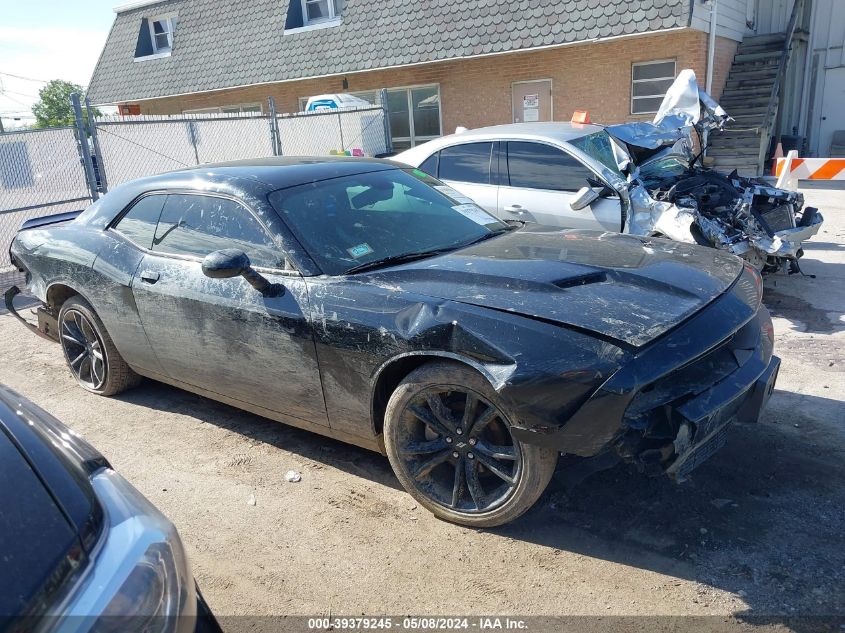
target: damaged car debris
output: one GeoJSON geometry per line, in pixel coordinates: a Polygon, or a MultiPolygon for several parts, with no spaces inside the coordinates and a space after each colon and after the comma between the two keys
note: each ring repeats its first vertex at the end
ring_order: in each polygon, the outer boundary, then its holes
{"type": "Polygon", "coordinates": [[[711,246],[740,256],[762,273],[784,268],[797,273],[802,242],[817,233],[824,219],[816,208],[805,207],[802,194],[773,187],[761,180],[742,177],[735,172],[728,175],[703,167],[700,148],[708,132],[723,127],[732,119],[708,94],[699,90],[693,71],[684,69],[671,86],[653,122],[637,122],[607,126],[551,122],[504,125],[465,131],[422,144],[398,155],[395,159],[427,171],[503,220],[512,218],[565,228],[594,228],[711,246]]]}
{"type": "Polygon", "coordinates": [[[798,272],[798,258],[802,256],[801,243],[817,233],[824,219],[815,207],[804,207],[803,194],[769,186],[759,180],[739,176],[735,170],[728,176],[699,165],[703,151],[695,151],[694,131],[700,147],[709,131],[722,128],[732,119],[708,94],[700,90],[693,71],[688,69],[681,72],[669,90],[652,123],[642,122],[608,126],[606,130],[616,143],[624,146],[625,154],[615,153],[620,172],[627,175],[632,206],[625,232],[643,235],[660,234],[678,241],[699,243],[730,251],[746,260],[759,270],[774,271],[788,265],[790,272],[798,272]]]}
{"type": "MultiPolygon", "coordinates": [[[[73,220],[60,216],[27,222],[11,244],[11,260],[26,274],[28,291],[39,300],[37,333],[59,341],[70,371],[83,389],[109,396],[137,385],[143,375],[261,415],[386,454],[401,484],[422,505],[444,519],[478,528],[512,521],[535,503],[552,477],[560,452],[595,469],[623,459],[645,473],[682,479],[724,444],[732,420],[755,422],[774,388],[780,359],[773,355],[773,324],[762,301],[762,279],[752,266],[720,250],[609,231],[567,230],[521,222],[504,223],[422,171],[375,159],[275,159],[199,167],[134,181],[115,188],[73,220]]],[[[14,308],[15,286],[5,296],[9,311],[23,321],[14,308]]]]}

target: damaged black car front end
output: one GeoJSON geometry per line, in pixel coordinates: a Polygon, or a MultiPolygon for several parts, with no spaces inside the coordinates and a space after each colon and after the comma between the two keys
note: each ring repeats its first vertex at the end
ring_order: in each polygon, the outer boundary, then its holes
{"type": "MultiPolygon", "coordinates": [[[[666,96],[653,122],[636,122],[605,127],[612,146],[612,158],[606,153],[597,157],[627,180],[627,190],[622,194],[628,203],[624,229],[628,234],[664,236],[677,241],[707,245],[728,251],[743,258],[758,270],[768,272],[788,268],[789,272],[798,272],[798,260],[803,254],[801,243],[819,232],[823,219],[817,208],[805,207],[802,193],[770,186],[760,179],[742,177],[735,171],[728,175],[703,167],[701,161],[708,131],[724,127],[732,119],[711,97],[699,89],[693,71],[687,70],[681,72],[666,96]]],[[[589,153],[590,145],[582,147],[589,153]]]]}
{"type": "Polygon", "coordinates": [[[605,382],[563,427],[550,433],[547,439],[566,453],[600,460],[605,465],[621,460],[635,465],[641,472],[653,476],[666,474],[679,482],[725,444],[730,422],[756,422],[773,391],[781,360],[773,354],[774,333],[770,315],[762,302],[762,286],[759,274],[747,263],[742,273],[728,291],[692,318],[665,336],[639,350],[605,382]]]}

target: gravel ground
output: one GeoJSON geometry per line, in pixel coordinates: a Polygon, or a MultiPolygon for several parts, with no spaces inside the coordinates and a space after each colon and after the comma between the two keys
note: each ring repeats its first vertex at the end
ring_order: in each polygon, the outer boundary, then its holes
{"type": "Polygon", "coordinates": [[[815,278],[779,274],[766,279],[766,302],[775,316],[776,352],[784,359],[777,388],[761,423],[733,427],[728,445],[681,485],[645,478],[622,466],[594,476],[571,491],[552,490],[520,521],[496,530],[476,531],[437,521],[401,490],[384,457],[304,432],[151,381],[117,398],[107,399],[88,394],[72,383],[57,346],[30,334],[7,314],[0,314],[0,338],[5,341],[0,379],[87,437],[114,466],[176,523],[186,545],[198,583],[217,616],[252,614],[601,615],[608,628],[631,630],[631,622],[606,616],[708,615],[728,628],[750,628],[761,615],[769,628],[807,630],[791,616],[832,615],[845,626],[845,294],[845,191],[811,190],[807,197],[824,211],[827,223],[805,250],[802,269],[815,278]],[[287,483],[284,474],[291,469],[302,472],[301,482],[287,483]]]}

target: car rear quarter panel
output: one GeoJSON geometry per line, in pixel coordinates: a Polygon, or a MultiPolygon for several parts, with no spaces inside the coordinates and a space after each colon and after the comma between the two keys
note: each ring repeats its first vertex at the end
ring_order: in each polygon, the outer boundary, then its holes
{"type": "MultiPolygon", "coordinates": [[[[86,300],[99,316],[121,355],[132,367],[157,371],[161,370],[151,351],[139,319],[131,289],[131,281],[141,259],[141,253],[127,241],[112,232],[77,223],[70,224],[43,229],[21,231],[13,242],[12,253],[16,261],[24,267],[29,275],[28,287],[32,294],[58,311],[62,307],[53,300],[55,288],[66,287],[86,300]]],[[[66,299],[69,292],[56,293],[66,299]]]]}

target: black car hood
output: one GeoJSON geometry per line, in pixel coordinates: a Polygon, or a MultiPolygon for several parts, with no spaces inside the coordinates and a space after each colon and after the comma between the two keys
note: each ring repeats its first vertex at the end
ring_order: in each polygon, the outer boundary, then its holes
{"type": "Polygon", "coordinates": [[[562,230],[547,227],[529,226],[454,252],[367,274],[374,283],[385,282],[404,291],[505,311],[586,331],[636,347],[644,345],[682,322],[724,292],[742,272],[742,263],[738,258],[714,249],[663,240],[596,231],[562,230]]]}

